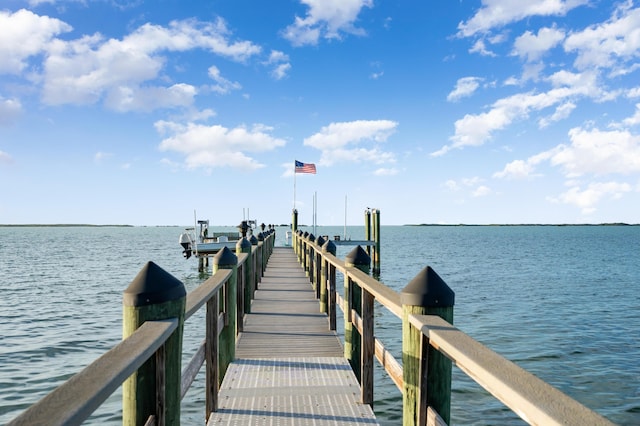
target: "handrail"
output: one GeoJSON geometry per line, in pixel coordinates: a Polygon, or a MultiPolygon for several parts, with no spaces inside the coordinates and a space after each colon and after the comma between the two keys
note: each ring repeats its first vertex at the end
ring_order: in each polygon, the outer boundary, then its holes
{"type": "Polygon", "coordinates": [[[64,383],[10,422],[6,426],[31,425],[60,425],[79,424],[86,419],[132,374],[164,344],[167,339],[178,327],[178,319],[171,319],[146,322],[131,335],[64,383]]]}
{"type": "MultiPolygon", "coordinates": [[[[86,419],[119,387],[146,363],[155,353],[156,367],[155,377],[148,379],[164,388],[166,370],[165,361],[165,349],[167,342],[182,325],[179,317],[159,320],[147,320],[121,342],[74,376],[9,422],[7,426],[38,425],[79,425],[86,419]]],[[[179,395],[181,400],[186,393],[203,364],[207,362],[206,416],[217,409],[217,395],[219,382],[218,361],[218,352],[226,350],[218,345],[219,336],[227,327],[229,316],[238,312],[244,312],[241,307],[223,305],[225,311],[219,312],[218,298],[221,291],[235,275],[234,270],[222,268],[217,271],[203,283],[187,295],[184,302],[184,322],[203,306],[207,306],[206,325],[207,335],[203,344],[199,345],[192,359],[181,373],[179,395]]],[[[242,284],[256,288],[274,244],[276,234],[268,233],[262,241],[252,246],[249,253],[238,253],[236,266],[239,274],[245,268],[252,272],[248,277],[250,282],[238,279],[242,284]]],[[[164,414],[161,410],[148,417],[147,424],[164,424],[164,414]]],[[[163,410],[166,402],[162,392],[157,392],[156,409],[163,410]]],[[[245,291],[239,285],[237,291],[245,291]]],[[[229,292],[225,290],[225,295],[229,297],[229,292]]]]}
{"type": "MultiPolygon", "coordinates": [[[[436,350],[434,357],[439,356],[449,364],[448,373],[446,365],[434,360],[435,377],[439,374],[449,376],[436,379],[440,392],[450,392],[450,360],[454,362],[463,371],[530,424],[611,425],[611,422],[535,376],[482,345],[437,315],[417,315],[411,312],[412,305],[403,305],[401,295],[354,266],[348,266],[327,249],[328,241],[323,248],[307,235],[294,233],[293,246],[303,267],[308,273],[313,286],[323,286],[323,295],[326,288],[335,290],[335,277],[328,272],[330,266],[343,274],[345,282],[345,293],[344,298],[337,294],[325,296],[331,302],[321,301],[321,309],[326,309],[330,315],[335,315],[335,306],[331,306],[337,299],[345,317],[345,341],[353,326],[363,339],[373,339],[377,359],[403,393],[404,411],[404,425],[425,424],[446,424],[445,419],[449,418],[450,395],[436,403],[443,406],[444,415],[427,404],[427,372],[427,348],[430,344],[436,350]],[[371,298],[375,299],[384,307],[403,321],[403,364],[399,363],[386,349],[381,341],[371,334],[372,325],[366,323],[373,320],[371,298]],[[414,327],[422,333],[423,340],[417,339],[419,353],[414,355],[415,348],[409,329],[414,327]],[[362,293],[359,297],[362,307],[353,305],[353,285],[358,286],[362,293]],[[417,384],[419,389],[411,389],[412,396],[407,400],[407,389],[417,384]],[[360,316],[356,308],[363,310],[360,316]]],[[[367,402],[373,390],[364,388],[370,381],[371,342],[362,342],[359,349],[361,359],[352,364],[357,376],[361,378],[361,402],[367,402]],[[359,371],[354,367],[359,364],[359,371]]],[[[435,307],[439,316],[446,309],[435,307]]],[[[345,356],[351,360],[352,355],[345,349],[345,356]]],[[[353,346],[353,337],[349,337],[349,345],[353,346]]],[[[330,324],[336,323],[330,316],[330,324]]]]}
{"type": "Polygon", "coordinates": [[[421,331],[424,338],[423,343],[432,346],[449,358],[464,372],[528,423],[547,425],[612,425],[610,421],[584,406],[557,389],[478,342],[441,318],[434,315],[412,315],[408,316],[412,325],[421,331]]]}

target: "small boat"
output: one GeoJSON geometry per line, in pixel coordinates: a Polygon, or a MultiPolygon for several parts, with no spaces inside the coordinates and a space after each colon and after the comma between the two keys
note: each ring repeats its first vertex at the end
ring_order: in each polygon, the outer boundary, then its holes
{"type": "Polygon", "coordinates": [[[196,223],[199,228],[198,237],[195,236],[195,227],[185,228],[185,230],[179,237],[179,242],[183,249],[183,257],[188,259],[193,255],[207,255],[214,254],[224,247],[235,248],[236,244],[242,237],[243,229],[249,238],[252,234],[256,226],[256,220],[243,220],[238,227],[238,232],[221,232],[209,233],[209,220],[197,220],[196,223]]]}

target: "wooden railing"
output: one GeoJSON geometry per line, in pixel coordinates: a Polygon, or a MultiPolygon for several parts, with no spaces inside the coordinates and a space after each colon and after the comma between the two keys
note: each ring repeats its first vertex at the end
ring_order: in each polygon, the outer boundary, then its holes
{"type": "Polygon", "coordinates": [[[184,290],[184,284],[151,262],[146,264],[124,294],[123,341],[11,421],[7,425],[78,425],[88,418],[116,389],[123,385],[123,425],[154,425],[179,424],[181,400],[191,386],[202,365],[206,363],[206,374],[204,418],[208,419],[211,413],[217,410],[218,389],[228,365],[234,359],[236,334],[241,331],[243,314],[249,311],[252,298],[274,246],[275,234],[271,231],[262,234],[255,240],[240,239],[235,254],[225,247],[214,258],[213,275],[188,295],[184,290]],[[182,347],[182,329],[186,320],[206,305],[206,336],[185,368],[181,369],[182,347]],[[165,316],[177,309],[178,314],[165,316]]]}
{"type": "Polygon", "coordinates": [[[320,310],[329,316],[329,328],[336,330],[336,308],[341,308],[344,314],[344,339],[345,357],[349,360],[361,386],[361,402],[371,404],[374,398],[373,379],[373,357],[375,356],[403,395],[403,425],[447,425],[450,421],[451,393],[451,368],[453,363],[529,424],[550,425],[612,425],[608,420],[481,344],[452,325],[454,293],[432,269],[426,266],[399,294],[368,275],[370,259],[359,245],[342,261],[336,257],[336,246],[331,242],[297,230],[293,236],[293,247],[319,297],[320,310]],[[402,361],[397,360],[374,335],[374,299],[402,321],[402,361]],[[336,272],[340,272],[344,280],[344,297],[336,292],[336,272]]]}

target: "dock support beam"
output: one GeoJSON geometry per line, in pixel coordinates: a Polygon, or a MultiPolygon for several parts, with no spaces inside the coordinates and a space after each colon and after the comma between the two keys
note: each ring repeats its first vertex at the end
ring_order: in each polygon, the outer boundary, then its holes
{"type": "Polygon", "coordinates": [[[402,331],[403,353],[403,426],[412,426],[426,424],[426,416],[427,406],[432,407],[446,423],[450,424],[451,388],[451,377],[452,365],[450,360],[443,354],[429,345],[423,344],[422,333],[410,324],[408,318],[409,314],[437,315],[453,325],[454,293],[431,267],[426,267],[403,289],[400,296],[403,307],[403,322],[402,331]],[[425,389],[427,394],[421,394],[420,389],[425,389]]]}
{"type": "Polygon", "coordinates": [[[180,324],[158,352],[159,356],[153,356],[123,383],[123,425],[143,425],[151,415],[156,415],[156,424],[180,425],[182,339],[185,313],[186,291],[183,283],[152,262],[148,262],[137,275],[123,294],[123,339],[128,337],[146,321],[178,318],[180,324]]]}
{"type": "Polygon", "coordinates": [[[224,312],[226,313],[224,318],[225,326],[219,337],[219,362],[220,382],[223,378],[229,365],[235,358],[235,347],[237,331],[236,329],[237,303],[237,257],[228,247],[224,247],[213,257],[213,271],[214,275],[219,269],[232,269],[232,274],[228,281],[226,286],[222,291],[223,295],[222,300],[224,312]]]}

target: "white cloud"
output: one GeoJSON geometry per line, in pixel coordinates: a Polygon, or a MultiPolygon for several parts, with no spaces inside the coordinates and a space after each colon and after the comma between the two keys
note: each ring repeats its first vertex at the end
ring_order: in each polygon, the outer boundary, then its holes
{"type": "Polygon", "coordinates": [[[451,144],[443,146],[440,150],[433,152],[431,156],[440,156],[455,148],[462,148],[468,146],[480,146],[490,139],[494,132],[503,129],[516,120],[526,118],[531,112],[542,110],[565,101],[566,105],[557,112],[556,118],[560,118],[571,110],[571,103],[566,99],[584,96],[596,98],[603,97],[602,92],[597,86],[595,74],[587,72],[580,74],[576,74],[565,71],[561,71],[552,75],[549,80],[553,88],[544,93],[520,93],[496,101],[488,112],[477,114],[467,114],[455,122],[455,134],[450,137],[451,144]]]}
{"type": "Polygon", "coordinates": [[[102,152],[98,151],[94,156],[94,162],[99,163],[100,163],[104,160],[106,160],[114,156],[112,155],[114,154],[102,152]]]}
{"type": "Polygon", "coordinates": [[[565,37],[564,32],[555,28],[541,28],[536,35],[529,31],[527,31],[515,40],[514,45],[513,54],[516,55],[529,62],[537,61],[549,50],[558,45],[565,37]]]}
{"type": "Polygon", "coordinates": [[[479,77],[469,76],[471,77],[464,77],[457,80],[456,86],[453,91],[448,94],[447,99],[449,101],[456,101],[464,97],[471,96],[476,90],[479,87],[480,83],[483,79],[479,77]]]}
{"type": "Polygon", "coordinates": [[[71,26],[57,19],[37,15],[30,11],[23,9],[13,13],[0,10],[0,55],[0,73],[18,74],[24,70],[28,65],[27,61],[29,57],[44,53],[56,35],[73,30],[71,26]]]}
{"type": "Polygon", "coordinates": [[[572,111],[576,108],[576,104],[570,101],[562,104],[557,107],[554,113],[550,116],[541,118],[539,121],[539,127],[542,128],[549,126],[551,123],[559,121],[568,118],[572,111]]]}
{"type": "Polygon", "coordinates": [[[534,170],[533,165],[526,161],[520,160],[514,160],[506,165],[502,171],[494,173],[493,177],[498,178],[519,179],[526,178],[530,176],[534,170]]]}
{"type": "Polygon", "coordinates": [[[21,102],[17,99],[6,99],[0,96],[0,126],[4,126],[13,124],[22,114],[23,110],[21,102]]]}
{"type": "Polygon", "coordinates": [[[569,131],[571,146],[559,145],[550,159],[552,165],[561,167],[569,178],[586,174],[597,175],[640,173],[640,136],[626,131],[617,130],[609,131],[601,131],[597,129],[589,129],[575,128],[569,131]]]}
{"type": "Polygon", "coordinates": [[[582,31],[570,34],[564,42],[564,47],[567,52],[576,52],[577,56],[574,65],[579,69],[606,68],[614,68],[614,73],[626,73],[626,71],[616,72],[616,68],[625,68],[628,61],[636,61],[640,56],[640,8],[633,9],[633,1],[628,1],[618,7],[612,16],[607,22],[593,25],[582,31]]]}
{"type": "Polygon", "coordinates": [[[472,194],[475,197],[481,197],[489,195],[493,192],[491,190],[488,186],[481,185],[474,190],[472,194]]]}
{"type": "Polygon", "coordinates": [[[289,61],[289,56],[284,53],[280,51],[272,50],[270,54],[269,58],[264,64],[274,66],[271,72],[271,76],[276,80],[280,80],[286,77],[291,69],[291,65],[289,61]]]}
{"type": "Polygon", "coordinates": [[[222,76],[219,69],[215,66],[211,66],[208,70],[208,74],[210,78],[214,80],[218,84],[212,86],[212,90],[217,93],[222,94],[226,94],[233,90],[238,90],[243,87],[237,82],[233,82],[223,77],[222,76]]]}
{"type": "Polygon", "coordinates": [[[304,139],[304,145],[319,149],[322,153],[320,163],[324,165],[331,165],[338,162],[348,161],[355,162],[370,162],[381,164],[395,161],[395,155],[379,150],[376,145],[386,141],[398,126],[398,122],[387,120],[357,120],[359,121],[332,123],[322,128],[320,132],[304,139]],[[374,148],[350,148],[361,143],[374,143],[374,148]]]}
{"type": "Polygon", "coordinates": [[[398,169],[394,168],[380,168],[376,170],[375,169],[374,175],[377,176],[393,176],[398,174],[399,173],[398,169]]]}
{"type": "Polygon", "coordinates": [[[482,0],[482,6],[471,19],[465,22],[460,22],[458,26],[458,35],[462,37],[467,37],[475,35],[477,33],[486,33],[493,29],[534,16],[563,16],[572,9],[581,5],[588,4],[589,0],[530,0],[525,2],[509,0],[482,0]]]}
{"type": "Polygon", "coordinates": [[[177,84],[169,87],[131,87],[123,86],[110,90],[104,102],[107,107],[115,111],[121,112],[136,111],[149,111],[162,108],[187,107],[193,104],[195,95],[197,94],[195,87],[187,84],[177,84]]]}
{"type": "Polygon", "coordinates": [[[636,110],[634,115],[623,120],[623,124],[627,126],[632,126],[639,125],[640,123],[640,103],[636,105],[636,110]]]}
{"type": "Polygon", "coordinates": [[[483,56],[486,56],[493,57],[497,56],[494,52],[487,49],[484,40],[480,39],[475,42],[473,46],[469,49],[469,53],[477,53],[483,56]]]}
{"type": "Polygon", "coordinates": [[[208,169],[222,167],[229,167],[247,170],[254,170],[265,166],[251,157],[247,153],[256,153],[273,150],[286,144],[283,139],[273,137],[270,133],[273,129],[265,125],[257,124],[250,129],[243,126],[230,129],[219,125],[207,125],[191,123],[185,124],[166,121],[158,121],[154,125],[160,134],[170,134],[167,138],[163,139],[159,147],[160,151],[173,151],[185,156],[185,165],[190,169],[199,168],[208,169]]]}
{"type": "Polygon", "coordinates": [[[0,152],[0,164],[9,164],[13,163],[13,159],[8,153],[1,151],[0,152]]]}
{"type": "Polygon", "coordinates": [[[353,25],[364,7],[373,8],[373,0],[299,0],[309,8],[306,17],[302,18],[296,16],[295,22],[287,27],[282,33],[283,37],[291,42],[294,46],[311,45],[317,44],[320,38],[331,39],[340,39],[342,32],[357,35],[364,35],[366,31],[353,25]]]}
{"type": "Polygon", "coordinates": [[[617,199],[621,198],[623,194],[632,191],[632,186],[626,183],[612,182],[592,182],[584,190],[579,186],[574,186],[567,191],[561,194],[556,198],[550,198],[551,201],[559,202],[572,205],[579,207],[584,215],[592,214],[596,209],[596,205],[604,198],[607,197],[611,199],[617,199]]]}
{"type": "MultiPolygon", "coordinates": [[[[236,61],[243,61],[260,52],[260,47],[245,41],[233,42],[223,20],[219,19],[214,22],[201,22],[193,20],[173,21],[168,27],[146,24],[121,40],[112,39],[106,40],[99,34],[69,41],[55,40],[49,46],[49,55],[44,63],[43,102],[53,105],[68,104],[91,104],[107,98],[107,106],[124,111],[139,109],[148,110],[157,107],[182,107],[190,104],[195,93],[192,86],[185,84],[176,84],[166,87],[158,82],[167,59],[161,55],[166,52],[204,49],[236,61]],[[141,100],[132,100],[131,95],[142,96],[141,100]]],[[[230,90],[239,84],[224,80],[224,84],[216,86],[217,90],[230,90]]],[[[214,72],[211,78],[222,78],[218,75],[214,72]]]]}

